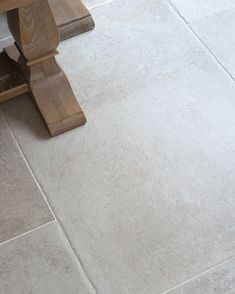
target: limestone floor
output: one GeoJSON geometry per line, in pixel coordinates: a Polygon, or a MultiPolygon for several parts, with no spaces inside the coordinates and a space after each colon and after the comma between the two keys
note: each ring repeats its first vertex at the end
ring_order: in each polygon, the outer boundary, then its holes
{"type": "MultiPolygon", "coordinates": [[[[232,16],[235,12],[233,1],[157,0],[109,1],[87,0],[96,23],[96,30],[61,43],[59,59],[87,116],[88,122],[85,126],[51,139],[35,107],[28,96],[22,96],[0,105],[5,118],[3,123],[12,136],[22,160],[16,160],[27,166],[20,168],[25,189],[32,189],[34,182],[25,180],[30,173],[36,183],[31,201],[26,196],[22,198],[27,204],[20,209],[18,199],[12,213],[1,217],[0,232],[4,241],[0,247],[0,291],[2,284],[3,293],[53,293],[48,290],[50,286],[54,287],[60,275],[65,276],[64,283],[60,280],[54,293],[74,293],[123,294],[225,294],[235,294],[235,95],[234,72],[235,54],[232,32],[235,26],[232,16]],[[25,232],[14,223],[20,217],[25,219],[25,232]],[[22,278],[15,280],[21,268],[25,268],[22,278]],[[39,274],[31,276],[30,269],[36,268],[39,274]],[[34,208],[35,215],[24,216],[34,208]],[[45,282],[51,274],[51,284],[45,282]],[[11,222],[12,226],[5,226],[4,222],[11,222]],[[47,207],[42,207],[41,196],[47,207]],[[12,290],[11,285],[17,283],[17,287],[12,290]],[[39,287],[45,283],[49,287],[39,287]],[[6,241],[11,235],[13,239],[6,241]]],[[[9,190],[7,171],[2,168],[5,186],[0,199],[7,207],[6,197],[18,197],[9,190]]]]}

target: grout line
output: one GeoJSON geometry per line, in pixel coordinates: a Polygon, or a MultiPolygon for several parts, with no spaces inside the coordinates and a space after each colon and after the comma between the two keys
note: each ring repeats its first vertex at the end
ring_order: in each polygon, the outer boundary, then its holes
{"type": "Polygon", "coordinates": [[[187,26],[188,24],[187,20],[184,18],[184,16],[180,13],[179,9],[176,7],[177,6],[170,1],[172,0],[166,0],[166,4],[168,4],[176,13],[184,22],[187,26]]]}
{"type": "Polygon", "coordinates": [[[5,41],[9,39],[13,39],[13,37],[11,36],[7,36],[9,37],[5,37],[1,39],[0,38],[0,42],[5,41]]]}
{"type": "Polygon", "coordinates": [[[23,237],[31,233],[44,227],[51,224],[52,223],[56,221],[54,220],[52,220],[46,223],[41,225],[29,230],[26,232],[20,234],[16,236],[1,243],[0,242],[0,246],[4,245],[19,238],[23,237]]]}
{"type": "Polygon", "coordinates": [[[180,12],[176,5],[170,0],[166,0],[171,7],[176,11],[185,22],[188,26],[188,24],[193,24],[202,20],[206,18],[212,17],[216,15],[221,15],[219,14],[225,13],[229,11],[235,11],[235,7],[230,7],[223,9],[210,13],[207,14],[200,17],[198,17],[191,21],[189,20],[188,22],[186,19],[180,12]]]}
{"type": "MultiPolygon", "coordinates": [[[[202,45],[209,53],[214,60],[222,69],[232,81],[235,81],[234,77],[231,74],[219,60],[215,55],[207,46],[203,41],[197,34],[186,20],[181,14],[177,8],[172,4],[170,0],[166,0],[168,4],[189,29],[192,33],[199,41],[202,45]]],[[[210,272],[214,269],[223,265],[229,262],[230,261],[235,259],[235,256],[232,256],[222,261],[193,277],[188,279],[185,281],[169,289],[162,292],[161,294],[165,294],[169,293],[173,290],[179,288],[179,287],[184,285],[191,281],[195,280],[195,279],[200,277],[205,274],[210,272]]]]}
{"type": "Polygon", "coordinates": [[[188,27],[191,31],[201,43],[207,50],[214,59],[220,66],[225,72],[228,76],[230,78],[234,81],[235,81],[234,77],[232,75],[229,71],[222,63],[218,58],[213,52],[200,37],[191,26],[190,24],[187,24],[188,27]]]}
{"type": "Polygon", "coordinates": [[[50,205],[50,204],[42,187],[39,181],[34,173],[32,168],[29,163],[15,135],[12,129],[7,120],[3,114],[2,116],[8,127],[10,131],[14,141],[19,150],[20,153],[36,184],[51,213],[53,216],[54,220],[50,222],[56,221],[57,225],[60,230],[63,237],[71,251],[74,256],[80,271],[81,276],[84,278],[87,286],[89,285],[90,290],[95,294],[97,293],[96,289],[94,285],[90,279],[89,280],[88,275],[83,267],[81,262],[71,245],[69,239],[66,234],[62,227],[53,210],[50,205]]]}
{"type": "Polygon", "coordinates": [[[171,288],[160,293],[163,294],[167,294],[171,292],[171,291],[176,289],[196,279],[214,270],[215,269],[220,267],[233,260],[235,260],[235,256],[232,256],[218,263],[214,266],[205,270],[202,272],[198,274],[175,286],[174,286],[171,288]]]}
{"type": "Polygon", "coordinates": [[[80,261],[76,255],[75,252],[72,247],[61,226],[57,220],[57,226],[61,234],[64,241],[68,247],[71,252],[73,256],[75,261],[76,261],[78,267],[81,275],[84,280],[85,283],[87,287],[88,287],[92,294],[97,294],[97,292],[93,284],[88,277],[80,261]]]}
{"type": "MultiPolygon", "coordinates": [[[[57,223],[58,227],[61,232],[64,239],[71,251],[81,271],[81,274],[85,276],[83,277],[88,280],[89,284],[92,289],[96,294],[96,291],[92,283],[88,278],[85,271],[82,266],[80,261],[72,247],[67,237],[49,203],[42,188],[25,156],[19,143],[18,142],[14,133],[6,119],[5,120],[12,134],[14,140],[30,172],[34,179],[34,180],[38,187],[54,218],[54,220],[26,232],[8,240],[0,244],[0,246],[19,238],[30,233],[50,224],[54,222],[57,223]]],[[[182,19],[185,24],[196,37],[209,52],[212,56],[224,70],[231,79],[235,81],[234,77],[230,73],[207,46],[196,33],[190,25],[203,19],[204,18],[213,16],[215,14],[219,14],[229,10],[231,10],[231,8],[226,9],[204,16],[193,21],[189,23],[186,20],[180,13],[176,7],[168,0],[166,0],[180,18],[182,19]]],[[[166,294],[173,290],[186,284],[200,277],[205,274],[210,272],[217,268],[222,266],[230,261],[234,260],[235,256],[232,256],[220,262],[204,271],[169,289],[162,292],[161,294],[166,294]]],[[[91,10],[104,5],[114,2],[114,0],[109,0],[88,8],[91,10]]],[[[11,36],[1,39],[0,42],[13,38],[11,36]]]]}
{"type": "Polygon", "coordinates": [[[114,2],[116,0],[108,0],[106,1],[101,3],[90,7],[87,9],[92,10],[93,9],[104,5],[107,4],[114,2]]]}
{"type": "Polygon", "coordinates": [[[220,66],[225,72],[228,76],[230,78],[234,81],[235,81],[234,77],[232,75],[228,70],[221,62],[218,58],[209,48],[206,44],[199,36],[189,24],[188,25],[189,28],[192,32],[202,44],[208,51],[214,59],[220,66]]]}
{"type": "Polygon", "coordinates": [[[224,13],[229,12],[229,11],[234,13],[235,9],[234,7],[230,7],[228,8],[222,9],[214,12],[210,14],[205,15],[194,19],[194,20],[188,22],[186,23],[193,24],[197,22],[202,21],[206,18],[215,17],[213,16],[219,15],[224,13]]]}
{"type": "Polygon", "coordinates": [[[171,4],[170,0],[166,0],[168,4],[173,10],[189,29],[196,38],[201,44],[208,52],[214,60],[221,68],[230,79],[232,79],[232,81],[235,81],[235,79],[232,75],[227,69],[220,61],[216,56],[208,47],[201,38],[197,34],[190,25],[180,13],[177,8],[173,5],[171,4]]]}
{"type": "Polygon", "coordinates": [[[24,161],[36,185],[39,190],[39,191],[43,197],[43,198],[47,205],[54,219],[54,220],[58,220],[57,219],[46,197],[44,192],[39,184],[39,183],[36,178],[35,174],[34,174],[30,165],[28,161],[27,161],[25,156],[20,145],[17,140],[15,135],[13,131],[5,117],[4,114],[2,116],[5,122],[10,131],[12,137],[24,161]]]}

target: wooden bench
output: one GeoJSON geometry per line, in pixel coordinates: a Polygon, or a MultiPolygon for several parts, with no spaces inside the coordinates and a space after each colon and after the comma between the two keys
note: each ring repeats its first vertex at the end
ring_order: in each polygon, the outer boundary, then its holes
{"type": "MultiPolygon", "coordinates": [[[[7,12],[8,25],[15,41],[15,45],[5,49],[0,55],[0,102],[2,102],[19,95],[29,92],[33,97],[45,121],[51,135],[54,136],[76,127],[84,124],[86,121],[84,114],[76,99],[66,76],[57,63],[55,57],[58,53],[56,50],[60,40],[57,25],[51,9],[53,5],[53,1],[58,3],[66,0],[51,0],[51,4],[46,0],[0,0],[0,12],[7,12]]],[[[59,14],[60,8],[55,8],[54,12],[57,16],[58,27],[61,29],[64,38],[75,34],[74,28],[66,28],[67,24],[72,25],[73,21],[69,23],[65,13],[59,14]]],[[[69,14],[67,9],[67,16],[77,19],[73,14],[69,14]]],[[[69,0],[74,3],[75,0],[69,0]]]]}

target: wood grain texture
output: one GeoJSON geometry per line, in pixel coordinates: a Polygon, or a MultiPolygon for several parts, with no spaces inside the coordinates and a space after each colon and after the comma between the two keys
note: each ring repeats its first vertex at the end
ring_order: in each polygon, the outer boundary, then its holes
{"type": "Polygon", "coordinates": [[[50,5],[57,24],[58,30],[59,28],[60,36],[61,40],[64,40],[80,34],[87,31],[91,30],[96,26],[90,13],[83,3],[79,0],[49,0],[50,5]]]}
{"type": "Polygon", "coordinates": [[[0,103],[3,102],[4,102],[18,96],[29,92],[29,88],[27,83],[23,83],[23,84],[15,86],[1,93],[0,94],[0,103]]]}
{"type": "Polygon", "coordinates": [[[24,77],[24,83],[15,86],[22,86],[15,89],[15,93],[20,93],[23,91],[30,90],[52,136],[55,136],[75,127],[85,124],[86,119],[82,110],[75,97],[72,89],[66,76],[61,68],[57,64],[55,57],[58,53],[56,49],[59,43],[59,34],[56,23],[47,0],[33,0],[30,4],[21,6],[16,9],[7,12],[7,16],[9,28],[16,42],[16,46],[12,47],[7,50],[8,55],[4,52],[3,63],[5,72],[0,73],[0,89],[5,96],[0,97],[3,101],[9,98],[11,94],[13,96],[14,87],[12,87],[14,80],[19,81],[21,77],[24,77]],[[20,73],[19,78],[14,76],[20,73]]]}
{"type": "Polygon", "coordinates": [[[8,12],[7,15],[9,28],[15,40],[17,45],[22,52],[24,56],[27,60],[33,60],[52,52],[55,51],[59,43],[59,36],[54,17],[52,16],[48,1],[43,0],[33,1],[30,5],[22,6],[17,9],[8,12]]]}
{"type": "MultiPolygon", "coordinates": [[[[56,23],[59,30],[60,36],[61,41],[80,34],[93,29],[95,26],[93,19],[89,11],[81,1],[82,0],[48,0],[52,11],[55,18],[56,23]]],[[[0,0],[0,12],[7,11],[30,3],[32,0],[15,1],[5,0],[0,0]]]]}
{"type": "Polygon", "coordinates": [[[31,0],[0,0],[0,12],[5,12],[19,7],[25,5],[26,5],[33,1],[31,0]]]}

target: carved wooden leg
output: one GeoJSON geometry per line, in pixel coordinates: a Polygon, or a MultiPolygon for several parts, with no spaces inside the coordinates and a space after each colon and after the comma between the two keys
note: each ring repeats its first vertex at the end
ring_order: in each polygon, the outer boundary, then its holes
{"type": "Polygon", "coordinates": [[[59,33],[53,16],[49,6],[48,0],[37,0],[28,5],[12,10],[8,12],[8,24],[17,46],[20,53],[19,63],[22,68],[32,94],[35,100],[52,136],[57,135],[75,127],[82,125],[87,121],[74,95],[66,76],[63,71],[58,65],[55,59],[57,53],[56,49],[59,43],[59,33]]]}

